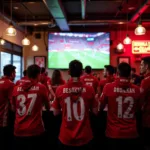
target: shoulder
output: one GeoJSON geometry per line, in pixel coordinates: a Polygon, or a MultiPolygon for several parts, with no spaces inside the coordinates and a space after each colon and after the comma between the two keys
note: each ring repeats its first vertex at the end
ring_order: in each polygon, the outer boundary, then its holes
{"type": "Polygon", "coordinates": [[[115,82],[110,82],[112,83],[106,83],[105,88],[109,88],[107,89],[111,88],[115,86],[115,82]]]}
{"type": "Polygon", "coordinates": [[[103,79],[99,81],[99,84],[105,84],[107,80],[105,79],[103,79]]]}
{"type": "Polygon", "coordinates": [[[11,87],[15,86],[15,85],[11,80],[7,79],[6,82],[7,85],[11,87]]]}

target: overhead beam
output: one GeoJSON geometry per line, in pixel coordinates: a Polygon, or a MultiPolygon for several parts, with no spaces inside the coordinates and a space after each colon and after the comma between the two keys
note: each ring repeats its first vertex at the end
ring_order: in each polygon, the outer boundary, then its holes
{"type": "Polygon", "coordinates": [[[85,19],[86,13],[86,0],[81,0],[81,11],[82,19],[85,19]]]}
{"type": "Polygon", "coordinates": [[[61,2],[61,0],[43,0],[43,1],[52,15],[56,23],[62,32],[63,31],[69,31],[70,29],[68,24],[67,21],[65,12],[61,2]]]}
{"type": "Polygon", "coordinates": [[[142,5],[135,13],[131,18],[129,21],[131,22],[135,22],[146,10],[150,5],[150,0],[146,0],[142,5]]]}

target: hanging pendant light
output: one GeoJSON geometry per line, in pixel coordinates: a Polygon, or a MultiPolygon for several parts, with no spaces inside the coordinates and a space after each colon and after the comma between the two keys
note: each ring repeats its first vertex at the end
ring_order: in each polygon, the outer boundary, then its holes
{"type": "Polygon", "coordinates": [[[124,49],[124,45],[120,42],[119,43],[117,46],[117,50],[120,51],[124,49]]]}
{"type": "Polygon", "coordinates": [[[26,46],[30,45],[30,41],[26,36],[22,41],[22,45],[25,46],[26,46]]]}
{"type": "Polygon", "coordinates": [[[6,30],[6,35],[11,36],[16,36],[17,32],[12,23],[12,0],[11,1],[10,5],[11,3],[10,9],[11,7],[10,13],[11,11],[11,22],[9,26],[6,30]]]}
{"type": "Polygon", "coordinates": [[[32,46],[32,51],[38,51],[39,49],[39,48],[36,44],[32,46]]]}
{"type": "Polygon", "coordinates": [[[12,24],[12,22],[6,30],[6,35],[11,36],[16,36],[17,33],[16,30],[12,24]]]}
{"type": "Polygon", "coordinates": [[[143,24],[139,24],[135,30],[135,35],[145,35],[146,31],[146,29],[141,25],[143,24]]]}
{"type": "Polygon", "coordinates": [[[127,33],[126,37],[123,42],[125,44],[131,44],[132,41],[131,40],[128,34],[127,33]]]}

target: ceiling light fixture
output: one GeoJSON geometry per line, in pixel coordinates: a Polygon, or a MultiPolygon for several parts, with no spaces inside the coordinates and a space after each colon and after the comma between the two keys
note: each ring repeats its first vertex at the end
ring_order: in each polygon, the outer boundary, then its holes
{"type": "Polygon", "coordinates": [[[141,25],[143,24],[140,24],[136,27],[135,31],[135,35],[145,35],[146,31],[146,29],[141,25]]]}
{"type": "Polygon", "coordinates": [[[120,42],[119,43],[117,46],[117,50],[123,50],[124,49],[124,45],[120,42]]]}
{"type": "Polygon", "coordinates": [[[26,36],[22,41],[22,45],[25,46],[26,46],[30,45],[30,41],[26,36]]]}
{"type": "Polygon", "coordinates": [[[36,44],[32,46],[32,51],[38,51],[39,49],[39,48],[36,44]]]}
{"type": "Polygon", "coordinates": [[[12,24],[12,22],[6,30],[6,35],[11,36],[16,36],[17,33],[16,30],[12,24]]]}
{"type": "Polygon", "coordinates": [[[10,36],[14,36],[18,33],[17,32],[12,23],[12,0],[11,1],[11,22],[9,26],[6,30],[6,35],[10,36]]]}
{"type": "Polygon", "coordinates": [[[123,42],[125,44],[131,44],[131,40],[129,36],[128,35],[127,33],[126,37],[123,42]]]}

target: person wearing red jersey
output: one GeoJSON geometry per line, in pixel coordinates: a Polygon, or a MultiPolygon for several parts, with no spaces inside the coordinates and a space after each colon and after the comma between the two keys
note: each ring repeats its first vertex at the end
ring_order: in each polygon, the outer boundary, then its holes
{"type": "Polygon", "coordinates": [[[59,148],[64,150],[75,149],[73,150],[91,149],[91,142],[93,138],[92,130],[90,125],[89,112],[90,109],[93,113],[97,114],[98,110],[98,105],[96,100],[95,99],[95,93],[93,87],[84,84],[80,81],[80,77],[82,73],[82,64],[79,60],[74,60],[69,63],[69,74],[71,75],[72,79],[67,83],[58,87],[56,91],[56,99],[53,104],[54,111],[53,109],[54,115],[55,115],[59,114],[62,109],[62,122],[60,130],[59,138],[60,142],[59,148]]]}
{"type": "MultiPolygon", "coordinates": [[[[107,116],[107,112],[108,108],[106,104],[106,106],[103,110],[102,109],[98,115],[98,119],[99,118],[97,122],[99,134],[98,132],[95,132],[99,135],[97,135],[100,140],[104,142],[101,143],[104,145],[105,148],[105,132],[106,128],[107,116]]],[[[115,70],[113,66],[111,65],[105,65],[104,67],[104,71],[103,73],[105,78],[99,81],[98,92],[98,96],[100,96],[104,87],[107,83],[110,83],[114,81],[115,80],[114,77],[114,72],[115,70]]]]}
{"type": "Polygon", "coordinates": [[[16,86],[20,84],[21,84],[27,80],[28,80],[27,75],[27,70],[24,70],[23,73],[24,76],[19,80],[16,82],[16,86]]]}
{"type": "Polygon", "coordinates": [[[51,82],[51,85],[54,92],[55,93],[58,86],[61,85],[65,84],[65,81],[62,76],[60,70],[57,70],[57,69],[53,71],[51,82]]]}
{"type": "Polygon", "coordinates": [[[131,83],[130,82],[130,76],[131,68],[129,64],[123,62],[118,65],[118,70],[119,78],[114,81],[116,82],[109,83],[105,86],[101,95],[100,100],[100,109],[103,109],[108,103],[108,107],[107,124],[106,133],[108,149],[115,150],[130,150],[137,149],[141,146],[138,138],[138,134],[136,126],[136,118],[135,114],[140,107],[139,103],[140,97],[140,91],[139,87],[131,83]]]}
{"type": "Polygon", "coordinates": [[[45,86],[38,82],[39,81],[40,71],[40,67],[36,65],[32,65],[28,67],[27,72],[28,77],[29,81],[25,82],[20,85],[15,87],[13,92],[12,103],[12,107],[15,112],[15,123],[14,127],[15,143],[15,149],[18,150],[25,150],[42,149],[43,143],[44,138],[43,137],[45,131],[42,119],[42,108],[44,104],[48,111],[49,110],[48,95],[48,94],[45,86]]]}
{"type": "Polygon", "coordinates": [[[8,148],[8,143],[7,145],[9,138],[7,138],[11,135],[9,134],[8,133],[10,128],[8,126],[8,121],[10,121],[8,117],[10,104],[10,101],[12,97],[12,92],[14,87],[14,83],[12,82],[15,78],[16,73],[15,71],[16,67],[10,64],[5,66],[4,65],[3,72],[4,76],[1,78],[0,79],[0,140],[2,144],[1,145],[0,149],[5,150],[9,149],[8,148]]]}
{"type": "Polygon", "coordinates": [[[51,101],[51,97],[55,97],[55,94],[51,87],[51,78],[47,76],[47,75],[46,71],[44,67],[41,67],[40,73],[42,73],[40,75],[39,82],[46,86],[46,88],[48,91],[49,98],[51,101]]]}
{"type": "Polygon", "coordinates": [[[99,85],[99,89],[98,87],[99,91],[99,94],[101,94],[104,87],[107,83],[110,83],[114,81],[114,67],[110,65],[105,65],[104,68],[104,73],[103,71],[104,75],[105,78],[101,80],[100,79],[99,85]]]}
{"type": "Polygon", "coordinates": [[[141,74],[145,74],[144,77],[144,78],[141,83],[141,87],[140,87],[142,94],[142,98],[141,98],[143,103],[142,114],[142,119],[143,133],[144,143],[148,150],[149,148],[150,150],[150,56],[142,58],[141,64],[140,66],[140,70],[141,74]]]}
{"type": "Polygon", "coordinates": [[[85,73],[82,77],[81,75],[81,81],[85,84],[93,87],[96,93],[97,93],[98,83],[98,79],[92,75],[92,70],[91,66],[86,66],[85,69],[85,73]]]}

